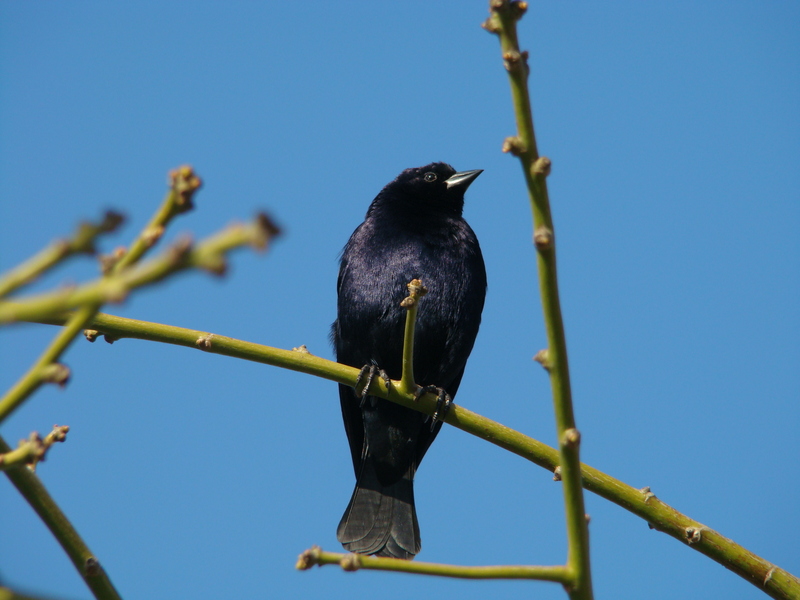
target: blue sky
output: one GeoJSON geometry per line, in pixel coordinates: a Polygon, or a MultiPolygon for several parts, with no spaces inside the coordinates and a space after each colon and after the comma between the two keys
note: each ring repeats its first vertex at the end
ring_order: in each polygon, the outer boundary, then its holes
{"type": "MultiPolygon", "coordinates": [[[[129,216],[124,230],[103,242],[104,251],[129,242],[161,201],[169,168],[191,163],[205,180],[195,211],[171,225],[169,238],[188,230],[201,237],[264,208],[286,229],[267,256],[239,253],[226,280],[190,273],[138,294],[107,312],[219,333],[284,348],[306,344],[312,353],[332,358],[327,332],[334,318],[337,254],[381,187],[405,168],[443,159],[459,169],[485,169],[467,194],[465,214],[481,241],[490,285],[482,325],[457,402],[552,445],[556,437],[547,378],[531,357],[544,345],[526,194],[517,161],[499,151],[504,137],[515,133],[508,88],[496,38],[480,29],[487,2],[0,3],[0,269],[6,269],[110,206],[129,216]]],[[[799,575],[800,359],[800,188],[796,180],[800,155],[800,8],[791,2],[620,3],[534,3],[519,28],[523,46],[531,51],[531,86],[540,152],[553,159],[550,191],[558,238],[560,282],[584,461],[638,488],[647,485],[668,504],[799,575]]],[[[67,390],[43,389],[0,428],[10,443],[55,423],[71,425],[68,442],[55,448],[38,473],[127,598],[197,597],[356,598],[497,597],[565,598],[560,587],[530,582],[466,582],[325,568],[299,574],[292,568],[297,554],[313,544],[339,551],[334,532],[352,491],[352,470],[333,382],[186,349],[128,340],[111,345],[78,341],[64,358],[74,373],[67,390]]],[[[420,560],[461,564],[560,563],[565,555],[562,491],[547,472],[455,429],[445,427],[417,474],[416,494],[423,540],[420,560]]],[[[588,494],[596,597],[647,598],[763,598],[756,588],[614,505],[588,494]]],[[[0,482],[0,579],[19,590],[68,598],[90,597],[65,555],[7,481],[0,482]]],[[[56,333],[51,327],[17,326],[0,331],[0,389],[8,388],[56,333]]],[[[77,258],[38,287],[95,277],[94,263],[77,258]]]]}

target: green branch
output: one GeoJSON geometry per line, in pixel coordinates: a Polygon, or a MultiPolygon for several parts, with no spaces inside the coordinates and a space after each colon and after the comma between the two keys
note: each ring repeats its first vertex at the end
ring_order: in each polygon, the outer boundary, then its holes
{"type": "Polygon", "coordinates": [[[0,399],[0,423],[4,420],[42,385],[46,383],[55,383],[62,387],[66,385],[70,376],[69,368],[57,362],[59,358],[97,312],[97,305],[85,306],[73,313],[54,339],[34,364],[0,399]]]}
{"type": "Polygon", "coordinates": [[[573,585],[567,589],[572,599],[590,600],[593,596],[591,578],[589,540],[581,482],[580,435],[576,427],[573,410],[565,334],[558,291],[555,246],[555,232],[551,214],[546,179],[550,169],[550,160],[538,156],[530,99],[527,84],[529,69],[527,62],[528,53],[520,50],[517,37],[516,24],[527,9],[527,3],[504,0],[490,0],[491,17],[483,24],[486,29],[499,36],[504,66],[508,72],[518,132],[517,136],[506,140],[503,150],[519,157],[529,192],[534,224],[534,241],[536,245],[540,292],[548,343],[547,350],[539,356],[550,377],[561,458],[561,476],[563,480],[568,542],[567,564],[574,576],[573,585]]]}
{"type": "Polygon", "coordinates": [[[92,254],[96,252],[94,244],[95,239],[101,234],[114,231],[123,221],[123,216],[108,210],[100,223],[85,222],[80,224],[71,238],[55,241],[38,253],[26,261],[0,277],[0,298],[7,295],[14,290],[35,280],[44,273],[71,256],[79,253],[92,254]]]}
{"type": "MultiPolygon", "coordinates": [[[[581,470],[583,487],[642,518],[653,528],[668,534],[693,549],[704,554],[744,578],[774,598],[787,600],[800,598],[800,579],[751,552],[715,531],[679,512],[656,497],[649,488],[637,489],[594,468],[582,463],[581,470]]],[[[356,385],[361,370],[315,356],[304,350],[286,350],[256,344],[206,332],[124,318],[99,313],[90,324],[89,340],[104,334],[109,341],[125,338],[132,338],[172,344],[288,369],[316,376],[350,386],[356,385]]],[[[554,448],[453,403],[444,421],[453,426],[505,449],[557,474],[561,471],[559,452],[554,448]]],[[[413,394],[401,394],[397,388],[398,382],[393,382],[389,392],[377,377],[369,389],[369,393],[430,415],[436,411],[436,393],[425,394],[417,400],[413,394]]],[[[43,322],[61,325],[70,315],[63,315],[43,322]]]]}
{"type": "Polygon", "coordinates": [[[401,307],[406,308],[406,317],[404,333],[404,339],[402,363],[402,373],[399,385],[399,391],[404,394],[411,393],[415,393],[418,389],[414,376],[413,361],[413,355],[415,328],[417,314],[420,298],[427,294],[427,290],[419,279],[415,279],[406,285],[410,293],[401,303],[401,307]]]}
{"type": "Polygon", "coordinates": [[[232,249],[248,245],[258,249],[264,249],[269,239],[277,233],[277,229],[266,216],[260,215],[252,223],[233,225],[194,246],[188,238],[181,239],[158,257],[74,289],[47,293],[14,301],[0,302],[0,324],[23,320],[28,321],[47,318],[47,316],[80,306],[111,302],[118,303],[123,301],[132,290],[153,284],[176,272],[194,268],[204,269],[218,275],[223,275],[227,267],[225,254],[232,249]]]}
{"type": "MultiPolygon", "coordinates": [[[[37,476],[26,466],[7,469],[5,474],[42,520],[60,544],[91,591],[98,600],[119,600],[120,597],[101,565],[47,491],[37,476]]],[[[0,436],[0,453],[8,453],[12,450],[0,436]]]]}
{"type": "MultiPolygon", "coordinates": [[[[132,243],[130,249],[101,259],[104,275],[96,281],[79,288],[0,304],[0,323],[37,315],[41,318],[67,308],[78,307],[67,319],[60,332],[29,371],[0,399],[0,422],[46,381],[65,385],[69,377],[69,368],[56,362],[69,345],[94,317],[104,302],[122,300],[132,289],[156,282],[177,271],[194,267],[203,268],[217,274],[225,273],[227,251],[247,244],[261,250],[278,230],[265,216],[259,216],[252,225],[234,225],[193,248],[187,240],[180,241],[158,259],[137,267],[138,260],[162,237],[166,226],[175,216],[191,209],[193,195],[202,184],[190,167],[185,166],[170,172],[170,189],[156,214],[132,243]]],[[[51,530],[97,598],[119,598],[100,565],[34,474],[25,467],[7,468],[27,462],[35,468],[37,462],[44,459],[47,449],[56,441],[62,441],[68,428],[62,427],[42,441],[35,435],[14,452],[0,439],[0,466],[5,465],[8,477],[51,530]]],[[[13,272],[12,276],[3,280],[9,290],[22,283],[31,280],[54,262],[51,256],[27,263],[13,272]]],[[[111,226],[102,225],[94,228],[85,226],[80,229],[73,244],[75,251],[93,251],[93,238],[111,226]]]]}
{"type": "Polygon", "coordinates": [[[349,553],[340,553],[326,552],[316,546],[300,554],[296,566],[297,570],[308,570],[314,566],[339,565],[344,571],[355,571],[361,569],[399,572],[467,579],[525,579],[549,581],[567,585],[570,581],[570,574],[565,566],[535,566],[513,565],[489,566],[463,566],[402,560],[349,553]]]}
{"type": "Polygon", "coordinates": [[[161,239],[166,227],[174,217],[193,209],[193,195],[201,187],[202,182],[190,166],[185,165],[171,171],[169,175],[170,187],[160,207],[130,246],[129,250],[120,257],[111,265],[107,265],[107,270],[113,273],[118,273],[136,263],[153,246],[161,239]]]}
{"type": "Polygon", "coordinates": [[[53,444],[66,441],[66,435],[69,430],[69,426],[61,426],[55,425],[53,429],[44,439],[36,432],[31,433],[28,439],[21,440],[17,448],[5,453],[0,453],[0,470],[5,470],[19,466],[30,466],[32,471],[35,471],[36,464],[45,460],[48,451],[53,444]]]}
{"type": "MultiPolygon", "coordinates": [[[[44,383],[56,383],[63,386],[68,382],[69,368],[56,363],[77,335],[85,328],[86,324],[101,308],[102,301],[96,298],[86,302],[75,313],[35,363],[0,400],[0,423],[6,418],[44,383]]],[[[174,216],[190,209],[193,195],[202,183],[189,166],[183,166],[170,172],[170,190],[153,218],[132,243],[131,250],[115,257],[102,259],[105,276],[98,281],[107,280],[135,263],[160,237],[165,227],[174,216]]],[[[100,225],[82,224],[73,238],[66,245],[70,253],[79,252],[94,253],[94,240],[97,235],[114,229],[123,219],[114,213],[108,213],[100,225]]],[[[23,299],[20,304],[27,306],[27,301],[23,299]]],[[[60,292],[50,296],[61,297],[60,292]]],[[[27,270],[29,279],[32,271],[27,270]]],[[[25,273],[25,269],[15,271],[25,273]]],[[[0,307],[6,304],[0,301],[0,307]]]]}

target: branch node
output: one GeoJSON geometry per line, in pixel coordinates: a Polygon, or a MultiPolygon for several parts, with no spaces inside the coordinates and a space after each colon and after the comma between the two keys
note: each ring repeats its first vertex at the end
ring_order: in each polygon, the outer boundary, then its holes
{"type": "Polygon", "coordinates": [[[645,486],[639,490],[644,496],[644,501],[645,503],[649,502],[649,500],[656,497],[654,493],[651,492],[651,488],[649,486],[645,486]]]}
{"type": "Polygon", "coordinates": [[[401,301],[400,305],[402,308],[409,309],[416,305],[417,301],[422,297],[427,294],[428,290],[419,279],[414,279],[406,285],[409,291],[409,295],[401,301]]]}
{"type": "Polygon", "coordinates": [[[538,157],[531,166],[531,173],[533,177],[540,176],[546,177],[550,175],[551,171],[552,163],[548,157],[544,156],[538,157]]]}
{"type": "Polygon", "coordinates": [[[82,332],[87,340],[88,341],[92,343],[96,341],[96,340],[99,335],[99,331],[91,329],[86,329],[82,332]]]}
{"type": "Polygon", "coordinates": [[[518,157],[525,153],[527,150],[527,146],[521,138],[517,136],[509,136],[503,141],[502,152],[511,154],[518,157]]]}
{"type": "Polygon", "coordinates": [[[189,165],[184,165],[169,172],[169,185],[177,194],[176,204],[178,213],[189,211],[194,207],[192,201],[194,193],[202,186],[202,181],[189,165]]]}
{"type": "Polygon", "coordinates": [[[301,346],[292,348],[292,351],[298,352],[298,353],[311,355],[310,351],[308,350],[306,345],[302,344],[301,346]]]}
{"type": "Polygon", "coordinates": [[[340,560],[340,564],[341,568],[345,571],[351,572],[356,571],[360,568],[361,564],[359,555],[354,553],[348,553],[340,560]]]}
{"type": "Polygon", "coordinates": [[[534,230],[533,241],[538,251],[543,252],[552,249],[554,238],[552,230],[544,225],[540,225],[534,230]]]}
{"type": "Polygon", "coordinates": [[[524,65],[527,57],[527,52],[520,52],[516,50],[510,50],[502,54],[504,68],[509,72],[521,64],[524,65]]]}
{"type": "Polygon", "coordinates": [[[320,564],[319,561],[322,549],[319,546],[315,545],[300,554],[296,563],[295,568],[299,570],[307,570],[316,565],[320,564]]]}
{"type": "Polygon", "coordinates": [[[125,301],[130,291],[126,285],[121,281],[114,279],[109,279],[106,284],[107,288],[107,292],[106,299],[112,303],[121,303],[125,301]]]}
{"type": "Polygon", "coordinates": [[[121,246],[114,249],[113,253],[99,256],[100,270],[103,275],[108,275],[117,263],[124,257],[127,252],[127,248],[121,246]]]}
{"type": "Polygon", "coordinates": [[[519,0],[521,1],[510,2],[510,7],[512,16],[516,20],[520,20],[524,15],[528,7],[528,3],[525,1],[519,0]]]}
{"type": "Polygon", "coordinates": [[[562,471],[561,466],[556,466],[553,472],[553,481],[562,481],[562,471]]]}
{"type": "Polygon", "coordinates": [[[549,372],[552,367],[550,360],[549,353],[548,349],[543,349],[534,354],[533,360],[541,364],[542,367],[549,372]]]}
{"type": "Polygon", "coordinates": [[[213,336],[212,332],[207,334],[199,337],[195,342],[195,346],[201,350],[210,350],[212,347],[212,340],[213,336]]]}
{"type": "Polygon", "coordinates": [[[147,248],[149,248],[153,246],[160,240],[164,233],[165,229],[163,225],[159,225],[145,229],[141,234],[141,237],[147,248]]]}
{"type": "Polygon", "coordinates": [[[580,433],[577,429],[573,428],[569,428],[564,431],[562,438],[562,445],[568,448],[575,448],[579,446],[581,437],[580,433]]]}
{"type": "Polygon", "coordinates": [[[85,561],[84,566],[84,572],[85,576],[90,577],[97,576],[101,574],[101,567],[99,562],[97,558],[93,556],[89,556],[85,561]]]}
{"type": "Polygon", "coordinates": [[[180,265],[185,261],[192,249],[193,243],[191,236],[188,234],[184,234],[168,249],[168,258],[171,263],[175,265],[180,265]]]}
{"type": "Polygon", "coordinates": [[[501,21],[495,13],[492,13],[481,25],[481,27],[490,33],[497,35],[501,34],[502,28],[501,21]]]}
{"type": "Polygon", "coordinates": [[[688,544],[692,545],[701,541],[702,537],[702,527],[687,527],[684,531],[684,536],[688,544]]]}
{"type": "Polygon", "coordinates": [[[63,388],[68,382],[71,374],[70,370],[66,365],[59,363],[52,363],[43,367],[41,371],[41,378],[44,383],[54,383],[63,388]]]}
{"type": "Polygon", "coordinates": [[[768,570],[765,576],[763,583],[763,587],[766,587],[768,583],[771,579],[773,575],[777,568],[774,566],[768,570]]]}
{"type": "Polygon", "coordinates": [[[280,228],[264,213],[258,213],[256,216],[256,221],[257,233],[253,240],[252,244],[253,248],[260,251],[266,249],[268,243],[272,238],[281,234],[280,228]]]}

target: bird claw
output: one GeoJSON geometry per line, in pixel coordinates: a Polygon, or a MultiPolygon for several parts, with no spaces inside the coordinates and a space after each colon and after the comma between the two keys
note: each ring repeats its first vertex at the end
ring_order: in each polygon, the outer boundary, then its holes
{"type": "Polygon", "coordinates": [[[419,398],[427,393],[437,393],[437,400],[436,409],[431,418],[431,430],[432,432],[438,420],[445,420],[453,401],[448,393],[442,388],[432,385],[418,387],[414,395],[414,399],[416,402],[419,398]]]}
{"type": "Polygon", "coordinates": [[[354,390],[355,396],[361,400],[361,408],[363,406],[367,396],[367,392],[371,385],[376,374],[383,379],[386,385],[387,393],[391,388],[391,380],[388,375],[384,370],[373,364],[369,364],[362,367],[355,383],[354,390]],[[362,380],[364,380],[364,385],[359,389],[362,380]]]}

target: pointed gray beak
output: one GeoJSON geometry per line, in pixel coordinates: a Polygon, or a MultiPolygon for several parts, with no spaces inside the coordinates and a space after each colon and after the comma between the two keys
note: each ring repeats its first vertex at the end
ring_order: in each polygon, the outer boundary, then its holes
{"type": "Polygon", "coordinates": [[[456,173],[446,180],[445,182],[448,189],[456,187],[463,188],[464,192],[468,187],[483,171],[481,168],[477,170],[473,170],[456,173]]]}

